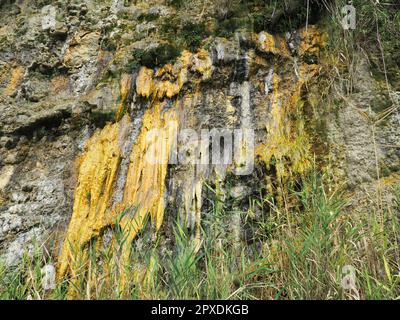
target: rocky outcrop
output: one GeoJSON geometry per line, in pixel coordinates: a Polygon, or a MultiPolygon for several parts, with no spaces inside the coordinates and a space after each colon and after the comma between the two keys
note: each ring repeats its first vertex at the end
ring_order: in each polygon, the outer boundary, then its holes
{"type": "Polygon", "coordinates": [[[25,249],[29,249],[34,242],[51,244],[58,241],[58,236],[52,236],[56,230],[60,230],[60,239],[71,214],[75,179],[74,160],[83,149],[86,141],[98,125],[102,125],[112,112],[114,99],[111,87],[95,88],[101,74],[102,59],[107,59],[99,50],[99,34],[96,27],[89,22],[88,8],[83,4],[68,4],[61,3],[45,8],[41,2],[21,1],[17,2],[2,2],[0,13],[1,17],[0,36],[0,111],[0,251],[7,264],[12,265],[18,261],[25,249]]]}
{"type": "MultiPolygon", "coordinates": [[[[369,187],[377,181],[398,182],[399,148],[397,95],[382,95],[382,83],[371,76],[365,61],[356,65],[359,70],[352,94],[338,89],[332,94],[343,102],[339,111],[327,108],[320,91],[323,78],[333,66],[324,51],[327,39],[323,30],[313,25],[299,26],[277,33],[277,26],[286,12],[282,9],[271,30],[251,30],[244,17],[230,19],[236,4],[194,5],[191,10],[161,1],[80,1],[51,3],[38,1],[1,1],[0,22],[0,254],[8,265],[16,265],[25,249],[32,248],[35,241],[48,246],[59,263],[58,276],[73,275],[94,241],[113,246],[107,231],[118,226],[123,231],[128,245],[122,255],[126,261],[131,246],[150,218],[150,233],[166,247],[171,243],[170,227],[178,220],[189,230],[196,249],[201,246],[200,228],[209,186],[213,187],[222,199],[234,198],[236,207],[246,210],[248,198],[262,188],[281,202],[289,185],[308,171],[316,162],[323,167],[333,157],[339,179],[347,179],[351,188],[356,189],[364,184],[369,187]],[[212,145],[232,145],[233,156],[227,161],[210,161],[214,156],[221,159],[225,154],[214,154],[212,145]],[[248,136],[231,136],[238,129],[243,133],[250,132],[248,136]],[[182,26],[172,25],[178,16],[182,26]],[[202,130],[209,130],[207,135],[201,135],[202,130]],[[154,163],[147,158],[149,152],[154,163]]],[[[241,215],[233,215],[230,225],[237,238],[243,237],[241,215]]],[[[292,17],[301,7],[295,4],[288,14],[292,17]]]]}

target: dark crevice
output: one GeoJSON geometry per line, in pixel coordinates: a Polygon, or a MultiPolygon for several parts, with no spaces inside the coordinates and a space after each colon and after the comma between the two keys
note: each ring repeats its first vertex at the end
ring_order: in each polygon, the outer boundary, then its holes
{"type": "Polygon", "coordinates": [[[34,121],[22,127],[17,128],[12,134],[17,135],[23,135],[29,138],[33,137],[35,131],[40,130],[51,130],[58,127],[62,124],[63,120],[71,117],[71,113],[65,110],[62,110],[42,118],[37,119],[34,121]]]}

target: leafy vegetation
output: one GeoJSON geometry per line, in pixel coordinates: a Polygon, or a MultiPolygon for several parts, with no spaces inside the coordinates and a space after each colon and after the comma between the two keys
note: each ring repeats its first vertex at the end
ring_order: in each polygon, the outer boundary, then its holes
{"type": "Polygon", "coordinates": [[[187,49],[195,51],[200,47],[201,42],[211,34],[207,29],[205,23],[197,23],[189,21],[183,22],[178,19],[172,19],[164,21],[161,27],[161,32],[164,38],[171,42],[175,43],[176,46],[182,49],[187,49]]]}

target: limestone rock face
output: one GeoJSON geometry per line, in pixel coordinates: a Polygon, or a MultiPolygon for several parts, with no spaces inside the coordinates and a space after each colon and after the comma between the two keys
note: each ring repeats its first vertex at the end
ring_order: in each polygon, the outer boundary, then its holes
{"type": "MultiPolygon", "coordinates": [[[[178,218],[188,228],[197,247],[201,246],[200,229],[209,185],[213,185],[224,199],[236,198],[235,205],[246,211],[247,198],[263,187],[280,200],[285,192],[281,185],[306,173],[312,167],[315,156],[323,162],[331,145],[341,179],[348,179],[351,188],[383,177],[397,178],[400,149],[387,146],[399,144],[398,113],[384,115],[386,97],[379,97],[380,87],[369,76],[368,67],[360,64],[360,78],[354,81],[359,90],[348,98],[348,105],[338,113],[323,114],[327,123],[322,137],[316,130],[310,113],[323,113],[324,103],[319,100],[319,81],[330,66],[325,59],[326,35],[319,27],[312,25],[278,33],[271,30],[253,30],[243,23],[232,31],[220,26],[219,16],[228,16],[231,9],[226,2],[220,9],[217,2],[210,6],[177,7],[165,1],[36,1],[0,1],[0,255],[7,265],[15,265],[26,249],[31,249],[35,242],[46,245],[59,262],[58,275],[73,274],[78,265],[71,251],[85,258],[88,245],[95,239],[104,242],[108,230],[118,223],[131,245],[149,218],[154,234],[164,233],[163,242],[169,242],[169,228],[178,218]],[[210,137],[201,135],[202,130],[217,130],[219,143],[224,131],[224,145],[236,130],[249,131],[252,135],[232,140],[235,157],[226,162],[201,161],[205,155],[214,156],[210,137]],[[373,112],[384,120],[372,129],[364,115],[373,112]],[[378,177],[375,170],[377,161],[385,167],[385,173],[378,177]],[[186,28],[173,29],[176,16],[183,21],[186,28]],[[196,30],[196,16],[204,20],[196,30]],[[145,157],[150,152],[155,164],[145,157]],[[155,129],[158,136],[150,135],[155,129]]],[[[240,235],[240,216],[232,218],[233,229],[240,235]]]]}
{"type": "MultiPolygon", "coordinates": [[[[20,1],[16,2],[1,2],[0,17],[0,171],[0,253],[8,265],[15,265],[26,249],[31,250],[33,243],[48,243],[50,247],[62,240],[64,230],[71,214],[75,184],[75,159],[83,149],[86,140],[91,136],[94,129],[112,113],[114,100],[112,85],[96,89],[101,73],[102,65],[107,58],[99,48],[100,26],[90,20],[86,4],[69,4],[61,2],[46,6],[39,1],[20,1]]],[[[93,9],[93,3],[89,3],[93,16],[99,15],[101,8],[93,9]]]]}

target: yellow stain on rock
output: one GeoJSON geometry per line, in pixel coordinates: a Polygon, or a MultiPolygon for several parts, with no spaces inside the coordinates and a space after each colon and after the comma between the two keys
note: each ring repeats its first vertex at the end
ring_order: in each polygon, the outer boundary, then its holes
{"type": "Polygon", "coordinates": [[[120,85],[120,91],[119,104],[117,108],[116,118],[116,122],[120,120],[124,114],[127,108],[126,103],[128,97],[131,91],[132,80],[132,76],[128,74],[124,74],[121,76],[120,85]]]}
{"type": "MultiPolygon", "coordinates": [[[[119,122],[106,125],[103,129],[98,131],[86,143],[85,152],[77,161],[78,178],[72,218],[65,238],[61,255],[59,259],[58,275],[59,279],[67,274],[76,279],[82,263],[87,257],[87,247],[91,240],[99,238],[103,230],[118,223],[126,238],[121,252],[123,264],[128,264],[132,242],[144,226],[149,215],[157,231],[162,226],[164,215],[165,182],[171,150],[174,145],[179,125],[178,109],[184,106],[178,103],[173,108],[167,108],[167,104],[160,101],[165,97],[171,98],[179,93],[186,81],[189,66],[196,71],[210,74],[211,61],[206,55],[193,55],[185,51],[174,66],[168,65],[156,72],[143,67],[140,71],[136,83],[138,96],[153,97],[153,102],[143,117],[141,130],[131,150],[122,201],[116,204],[112,204],[114,189],[122,157],[122,147],[121,138],[130,122],[129,116],[125,115],[119,122]],[[158,130],[156,134],[152,134],[154,130],[158,130]],[[164,80],[169,77],[173,80],[164,80]]],[[[121,109],[128,95],[131,85],[129,76],[123,76],[120,83],[121,109]]],[[[127,276],[122,274],[122,279],[127,276]]]]}
{"type": "MultiPolygon", "coordinates": [[[[133,216],[126,216],[121,220],[121,225],[127,236],[128,243],[132,242],[138,232],[143,228],[143,224],[149,213],[153,223],[158,231],[163,222],[165,205],[164,201],[165,183],[171,149],[175,142],[174,139],[178,129],[178,121],[175,109],[170,109],[162,113],[161,103],[157,102],[144,116],[142,130],[132,151],[130,158],[130,164],[126,179],[126,183],[124,193],[123,205],[137,206],[133,216]],[[157,129],[159,134],[151,134],[152,129],[157,129]],[[164,138],[160,139],[160,135],[164,138]]],[[[123,254],[125,262],[129,257],[130,245],[124,247],[125,250],[123,254]]]]}
{"type": "Polygon", "coordinates": [[[78,268],[78,263],[86,256],[78,253],[82,252],[89,241],[99,236],[104,229],[108,226],[114,225],[123,211],[128,210],[123,216],[119,223],[126,236],[126,242],[122,251],[123,261],[128,262],[130,253],[131,243],[143,226],[148,214],[150,216],[157,230],[161,227],[164,214],[164,205],[165,181],[170,153],[178,127],[176,113],[173,108],[163,112],[161,102],[155,102],[153,106],[145,113],[141,132],[131,152],[129,168],[126,179],[123,201],[112,208],[111,202],[122,154],[119,139],[123,121],[113,124],[109,124],[103,129],[95,133],[93,137],[87,142],[84,154],[78,160],[79,177],[75,193],[74,208],[72,217],[59,261],[59,277],[63,276],[69,272],[74,277],[78,268]],[[158,135],[150,135],[152,129],[158,129],[164,139],[159,139],[158,135]],[[149,159],[149,153],[153,158],[149,159]]]}
{"type": "MultiPolygon", "coordinates": [[[[84,153],[77,161],[79,172],[72,217],[59,260],[58,276],[60,280],[66,273],[73,277],[77,276],[80,268],[79,259],[86,256],[87,247],[91,240],[99,237],[104,229],[118,223],[124,233],[125,241],[121,254],[123,264],[129,265],[131,245],[136,236],[144,227],[148,217],[157,231],[161,228],[164,218],[166,187],[165,182],[167,175],[169,158],[180,125],[179,108],[188,107],[187,95],[182,99],[183,103],[177,103],[171,107],[163,99],[176,97],[182,90],[188,81],[199,82],[209,79],[213,72],[211,59],[205,50],[199,50],[195,55],[185,50],[174,65],[169,64],[154,71],[142,66],[136,80],[136,92],[138,96],[152,99],[152,103],[143,116],[141,130],[131,150],[122,199],[119,203],[112,203],[123,152],[121,138],[130,120],[128,115],[121,116],[131,85],[129,75],[122,77],[120,84],[120,102],[118,122],[106,125],[103,129],[96,132],[87,142],[84,153]],[[157,135],[151,135],[154,129],[159,130],[157,135]]],[[[318,65],[304,63],[299,65],[292,78],[273,75],[272,86],[269,96],[272,108],[270,117],[266,122],[267,140],[256,149],[256,154],[268,165],[272,163],[273,158],[277,160],[277,171],[280,178],[289,177],[292,173],[303,173],[310,165],[310,147],[303,118],[292,115],[300,114],[302,106],[302,92],[305,87],[318,73],[318,65]]],[[[194,213],[197,228],[200,226],[201,202],[203,180],[197,179],[184,195],[186,211],[194,213]]],[[[260,47],[263,51],[283,56],[290,55],[283,38],[265,34],[259,37],[260,47]]],[[[307,33],[302,32],[301,54],[316,53],[323,45],[323,37],[309,26],[307,33]]],[[[141,272],[139,277],[148,285],[151,281],[151,275],[141,272]]],[[[200,245],[200,228],[196,234],[196,246],[200,245]]],[[[148,270],[152,269],[153,260],[148,270]]]]}
{"type": "Polygon", "coordinates": [[[280,55],[285,57],[289,57],[291,55],[289,49],[285,40],[282,36],[276,35],[272,35],[266,32],[262,32],[258,34],[253,36],[255,38],[255,42],[257,47],[261,52],[274,54],[275,55],[280,55]]]}
{"type": "Polygon", "coordinates": [[[144,97],[149,98],[150,96],[153,92],[153,79],[154,71],[145,67],[142,67],[139,72],[138,76],[136,80],[137,94],[144,97]]]}
{"type": "Polygon", "coordinates": [[[160,69],[156,72],[143,66],[139,72],[136,82],[137,94],[140,96],[148,98],[152,95],[157,99],[161,100],[166,97],[171,98],[177,95],[188,81],[188,74],[189,70],[201,75],[201,81],[203,81],[210,78],[213,71],[212,62],[208,52],[201,48],[195,55],[185,50],[174,65],[168,64],[160,69]]]}
{"type": "Polygon", "coordinates": [[[11,78],[7,86],[4,91],[4,95],[7,96],[11,96],[19,84],[25,72],[25,68],[21,66],[16,66],[11,72],[11,78]]]}
{"type": "Polygon", "coordinates": [[[57,76],[56,76],[51,79],[51,89],[53,93],[57,94],[62,91],[67,90],[69,86],[69,81],[68,77],[61,75],[57,76]]]}
{"type": "Polygon", "coordinates": [[[300,35],[301,33],[301,41],[299,49],[299,55],[302,56],[307,53],[312,54],[318,54],[327,44],[327,36],[325,33],[321,33],[319,29],[315,26],[312,25],[307,28],[302,29],[300,35]]]}
{"type": "Polygon", "coordinates": [[[292,173],[303,173],[308,169],[310,164],[309,153],[310,146],[308,137],[304,127],[304,122],[301,118],[291,119],[292,116],[299,113],[302,106],[301,92],[304,86],[317,72],[317,65],[302,65],[299,69],[299,78],[292,81],[292,86],[287,87],[287,80],[285,84],[282,79],[275,74],[272,81],[273,85],[271,96],[271,116],[266,125],[268,136],[267,140],[256,148],[256,155],[260,157],[266,164],[270,164],[273,158],[277,160],[276,164],[277,173],[279,178],[287,177],[292,173]]]}

